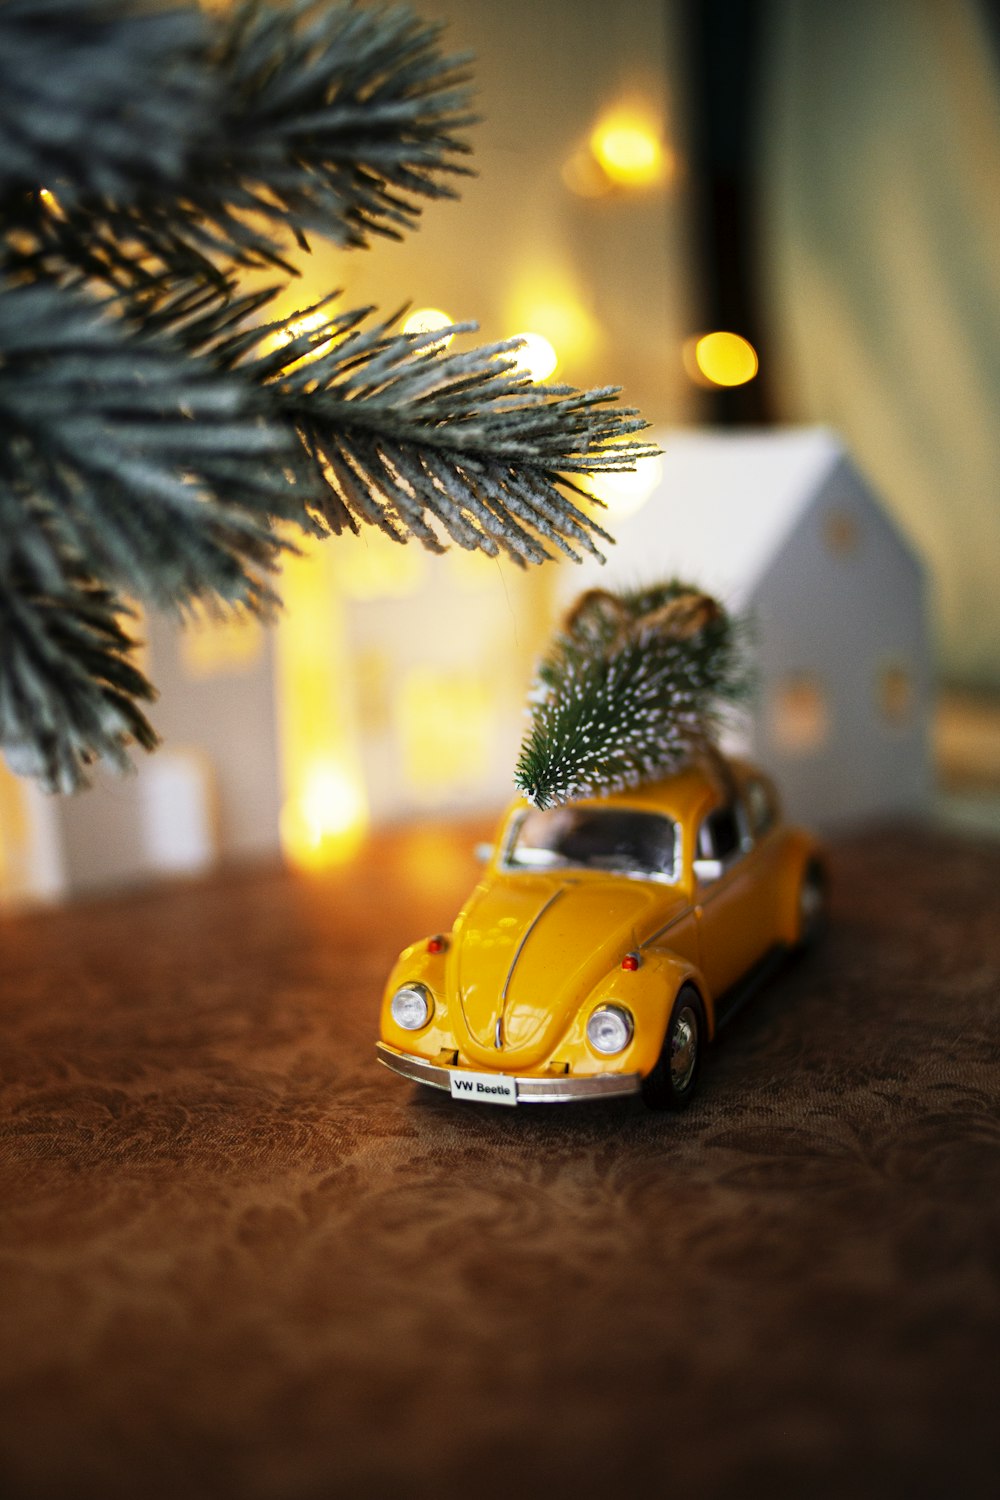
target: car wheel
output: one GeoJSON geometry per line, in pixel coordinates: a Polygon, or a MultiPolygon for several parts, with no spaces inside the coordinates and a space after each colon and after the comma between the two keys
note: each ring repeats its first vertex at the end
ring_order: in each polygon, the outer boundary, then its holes
{"type": "Polygon", "coordinates": [[[702,1001],[693,987],[687,984],[680,990],[673,1004],[660,1056],[655,1066],[643,1081],[642,1090],[644,1101],[650,1108],[660,1110],[679,1110],[685,1108],[696,1091],[704,1049],[707,1042],[707,1025],[702,1001]]]}
{"type": "Polygon", "coordinates": [[[798,931],[797,948],[802,949],[809,947],[822,936],[827,926],[828,910],[828,881],[825,870],[819,861],[813,860],[806,867],[799,890],[798,907],[798,931]]]}

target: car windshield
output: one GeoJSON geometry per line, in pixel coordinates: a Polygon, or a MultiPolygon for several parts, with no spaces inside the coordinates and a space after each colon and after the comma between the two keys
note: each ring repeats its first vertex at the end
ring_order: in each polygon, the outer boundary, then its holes
{"type": "Polygon", "coordinates": [[[675,877],[679,833],[673,820],[659,814],[616,808],[565,807],[528,811],[515,822],[502,862],[507,870],[535,870],[569,866],[609,871],[627,876],[673,881],[675,877]]]}

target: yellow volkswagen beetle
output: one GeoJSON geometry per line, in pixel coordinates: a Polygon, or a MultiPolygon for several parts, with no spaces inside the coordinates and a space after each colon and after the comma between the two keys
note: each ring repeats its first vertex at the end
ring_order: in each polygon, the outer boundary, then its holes
{"type": "Polygon", "coordinates": [[[436,934],[405,949],[390,975],[382,1005],[378,1058],[402,1076],[442,1089],[458,1099],[505,1105],[582,1100],[640,1093],[650,1108],[682,1109],[696,1090],[705,1048],[777,956],[809,941],[823,928],[827,882],[820,849],[811,834],[782,822],[773,783],[749,765],[731,762],[715,767],[700,764],[631,791],[541,811],[520,800],[508,812],[483,877],[447,934],[436,934]]]}

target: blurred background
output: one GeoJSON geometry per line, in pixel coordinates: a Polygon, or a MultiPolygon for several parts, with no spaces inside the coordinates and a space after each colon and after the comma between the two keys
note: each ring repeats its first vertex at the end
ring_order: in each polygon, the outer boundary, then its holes
{"type": "MultiPolygon", "coordinates": [[[[672,528],[699,497],[697,472],[685,491],[670,477],[673,433],[742,435],[818,425],[837,434],[897,550],[920,572],[919,619],[907,640],[919,661],[880,669],[887,731],[903,716],[933,756],[933,786],[920,796],[931,813],[1000,830],[1000,505],[996,414],[1000,389],[1000,8],[990,0],[629,0],[506,0],[425,0],[417,10],[447,23],[446,46],[473,53],[482,123],[472,133],[474,177],[460,183],[461,199],[428,207],[419,234],[351,254],[316,244],[279,310],[290,313],[341,287],[345,304],[444,322],[477,320],[484,342],[523,334],[533,373],[582,387],[615,383],[651,423],[665,457],[601,489],[610,528],[669,561],[672,528]]],[[[97,776],[91,791],[53,800],[0,769],[0,903],[58,897],[280,852],[296,866],[319,869],[351,855],[376,823],[499,809],[509,795],[532,665],[565,598],[582,584],[569,563],[532,571],[455,551],[439,559],[373,532],[322,543],[286,565],[282,623],[142,621],[149,669],[162,694],[152,716],[165,744],[126,781],[97,776]]],[[[892,615],[899,568],[866,581],[866,609],[892,615]]],[[[842,516],[826,581],[854,546],[842,516]]],[[[777,477],[791,492],[807,480],[779,463],[777,477]]],[[[801,679],[796,711],[809,720],[808,681],[801,679]]],[[[816,576],[804,568],[798,592],[808,598],[816,576]]],[[[719,554],[737,543],[720,530],[719,554]]]]}

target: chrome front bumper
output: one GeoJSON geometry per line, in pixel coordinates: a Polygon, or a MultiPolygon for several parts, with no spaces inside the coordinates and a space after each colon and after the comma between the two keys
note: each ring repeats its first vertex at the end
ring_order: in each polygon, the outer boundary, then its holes
{"type": "MultiPolygon", "coordinates": [[[[641,1078],[637,1073],[574,1078],[568,1075],[557,1075],[549,1077],[506,1075],[515,1079],[518,1103],[548,1102],[556,1103],[631,1095],[640,1092],[641,1078]]],[[[463,1071],[438,1065],[398,1050],[383,1042],[377,1042],[376,1049],[378,1060],[392,1070],[409,1079],[450,1092],[452,1073],[463,1071]]]]}

